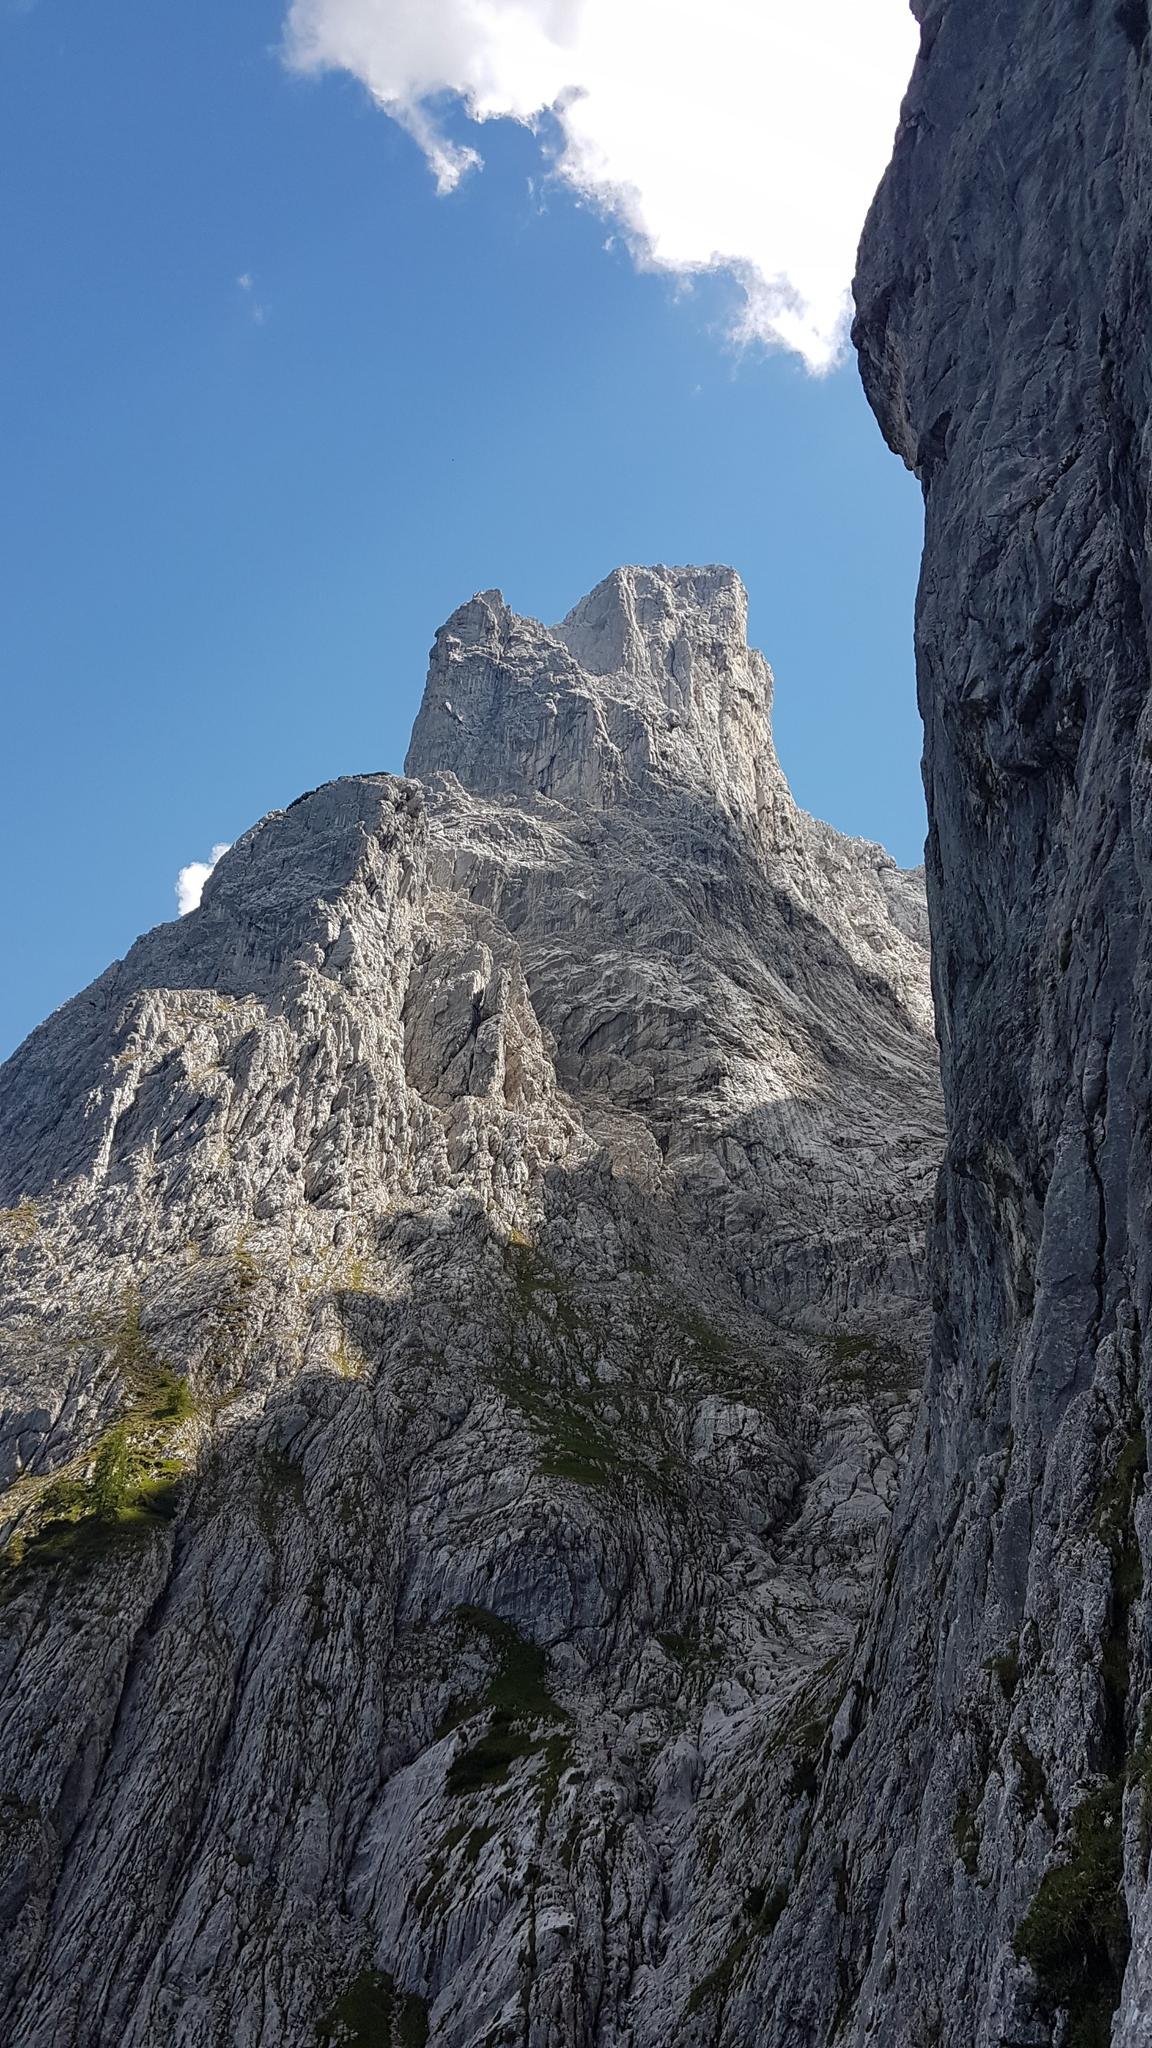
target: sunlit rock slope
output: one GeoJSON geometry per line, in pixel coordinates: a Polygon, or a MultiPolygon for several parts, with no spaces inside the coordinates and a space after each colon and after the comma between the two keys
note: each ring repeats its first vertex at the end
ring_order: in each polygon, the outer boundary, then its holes
{"type": "Polygon", "coordinates": [[[32,1036],[0,1074],[3,1396],[0,1607],[0,2037],[26,2048],[304,2048],[336,2042],[475,2048],[710,2043],[780,1914],[808,1832],[820,1756],[848,1738],[833,1717],[886,1528],[924,1353],[924,1223],[941,1145],[921,878],[796,810],[770,745],[770,670],[747,646],[744,591],[727,569],[621,569],[551,630],[513,614],[493,591],[463,606],[438,635],[406,774],[337,780],[263,820],[220,861],[194,914],[156,930],[32,1036]]]}

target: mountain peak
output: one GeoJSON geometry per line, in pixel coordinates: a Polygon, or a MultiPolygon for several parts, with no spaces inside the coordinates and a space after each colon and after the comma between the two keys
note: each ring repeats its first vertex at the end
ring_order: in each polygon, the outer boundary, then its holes
{"type": "Polygon", "coordinates": [[[409,762],[426,784],[373,774],[325,783],[235,840],[191,915],[160,926],[36,1032],[0,1073],[0,1491],[0,1594],[12,1656],[0,1682],[0,1921],[0,2038],[33,2047],[400,2039],[472,2048],[527,2031],[536,2048],[714,2040],[720,2018],[695,2007],[747,1925],[750,1873],[787,1871],[811,1814],[812,1728],[833,1725],[895,1492],[923,1344],[922,1251],[941,1138],[918,883],[794,808],[770,751],[768,666],[746,646],[743,591],[729,570],[619,569],[554,628],[518,617],[495,590],[473,597],[440,632],[409,762]],[[581,1984],[604,1984],[606,2029],[582,2017],[581,1984]],[[651,1900],[678,1899],[655,1931],[651,1900]]]}
{"type": "Polygon", "coordinates": [[[747,596],[740,578],[728,567],[656,567],[623,566],[615,570],[578,603],[554,630],[586,673],[594,676],[647,674],[656,682],[674,659],[677,643],[685,633],[708,633],[718,642],[747,653],[747,596]]]}
{"type": "Polygon", "coordinates": [[[692,791],[752,819],[785,791],[769,732],[772,674],[762,655],[747,646],[747,595],[737,574],[726,566],[676,567],[618,567],[552,628],[512,612],[498,590],[481,592],[455,612],[437,636],[405,771],[424,780],[446,771],[479,795],[534,795],[601,806],[678,791],[692,791]]]}

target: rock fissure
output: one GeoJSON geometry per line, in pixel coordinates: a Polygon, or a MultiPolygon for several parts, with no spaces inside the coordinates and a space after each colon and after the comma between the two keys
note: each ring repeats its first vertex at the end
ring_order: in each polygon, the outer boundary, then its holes
{"type": "Polygon", "coordinates": [[[844,1758],[830,1759],[804,1873],[725,2039],[807,2048],[896,2042],[944,2048],[1143,2043],[1152,2027],[1151,1926],[1138,1787],[1147,1704],[1142,1420],[1150,1393],[1138,1335],[1148,1318],[1146,1083],[1149,1056],[1144,759],[1149,677],[1146,507],[1149,117],[1144,10],[925,0],[921,49],[893,155],[861,243],[855,335],[866,388],[888,442],[921,477],[927,515],[916,641],[930,817],[927,870],[948,1133],[932,1253],[938,1319],[920,1421],[861,1658],[878,1703],[844,1758]],[[827,1960],[841,1938],[859,1963],[846,1996],[827,1960]],[[842,1910],[830,1907],[846,1841],[855,1882],[842,1910]],[[1010,1716],[985,1727],[991,1683],[1010,1716]],[[1002,1472],[990,1511],[989,1460],[1002,1472]]]}

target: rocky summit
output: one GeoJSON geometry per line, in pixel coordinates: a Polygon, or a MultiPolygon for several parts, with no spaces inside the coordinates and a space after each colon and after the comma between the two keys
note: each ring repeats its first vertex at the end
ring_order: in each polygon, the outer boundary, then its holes
{"type": "Polygon", "coordinates": [[[942,1146],[922,876],[802,814],[790,796],[770,742],[771,671],[747,645],[745,592],[726,568],[618,570],[551,629],[481,593],[439,632],[405,774],[341,778],[260,821],[217,865],[193,914],[155,930],[29,1038],[0,1075],[3,1396],[0,1603],[0,2037],[23,2048],[636,2047],[762,2038],[762,2009],[741,1992],[786,1919],[824,1771],[853,1738],[848,1658],[872,1594],[926,1353],[925,1221],[942,1146]]]}

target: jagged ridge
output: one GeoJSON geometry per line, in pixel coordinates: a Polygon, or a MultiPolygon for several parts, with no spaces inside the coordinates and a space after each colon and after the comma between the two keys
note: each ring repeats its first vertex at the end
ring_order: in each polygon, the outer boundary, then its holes
{"type": "Polygon", "coordinates": [[[439,635],[408,764],[422,779],[345,778],[262,821],[219,864],[194,915],[154,932],[22,1046],[0,1079],[7,1475],[3,2014],[23,2044],[313,2044],[368,2021],[452,2048],[711,2041],[744,1951],[767,1936],[803,1836],[816,1752],[875,1567],[918,1380],[925,1205],[940,1139],[917,878],[796,811],[770,748],[770,671],[746,646],[743,591],[727,570],[620,570],[551,632],[483,595],[439,635]]]}

